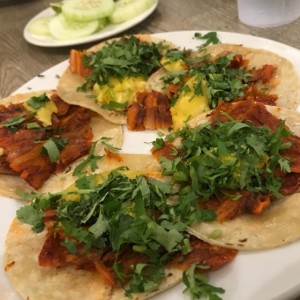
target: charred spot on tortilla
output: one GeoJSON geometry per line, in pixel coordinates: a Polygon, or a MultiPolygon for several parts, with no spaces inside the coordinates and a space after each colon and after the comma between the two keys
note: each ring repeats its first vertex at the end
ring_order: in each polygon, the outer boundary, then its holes
{"type": "Polygon", "coordinates": [[[243,243],[247,242],[247,238],[243,238],[245,239],[239,239],[239,242],[243,243]]]}
{"type": "Polygon", "coordinates": [[[13,261],[5,265],[5,272],[7,272],[15,263],[15,261],[13,261]]]}

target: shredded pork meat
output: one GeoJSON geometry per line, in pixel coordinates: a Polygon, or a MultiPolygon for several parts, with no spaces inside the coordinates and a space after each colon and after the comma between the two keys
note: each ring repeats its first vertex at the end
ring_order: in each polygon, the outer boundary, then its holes
{"type": "Polygon", "coordinates": [[[0,106],[0,146],[3,150],[0,172],[6,174],[16,174],[29,183],[34,189],[39,189],[48,178],[55,172],[62,172],[67,166],[78,158],[88,153],[91,146],[93,134],[90,125],[90,112],[83,108],[77,106],[69,105],[61,100],[56,94],[53,94],[51,99],[55,104],[57,108],[57,113],[52,113],[52,125],[48,127],[42,127],[41,122],[21,104],[12,104],[7,107],[0,106]],[[43,150],[44,145],[50,138],[54,140],[64,140],[66,144],[61,151],[57,163],[51,162],[48,155],[43,150]],[[25,121],[20,124],[18,128],[12,130],[4,126],[6,121],[19,116],[25,117],[25,121]],[[27,129],[27,123],[35,122],[41,126],[36,129],[27,129]]]}
{"type": "MultiPolygon", "coordinates": [[[[272,195],[264,195],[248,191],[238,191],[239,201],[232,200],[229,196],[219,195],[218,198],[211,199],[204,204],[202,202],[203,208],[213,209],[217,216],[217,221],[221,222],[232,219],[241,214],[261,214],[271,203],[276,198],[272,195]]],[[[238,120],[247,120],[258,126],[267,126],[274,132],[279,125],[280,121],[277,117],[271,114],[266,108],[263,103],[247,100],[249,101],[241,101],[233,103],[222,103],[211,113],[210,118],[212,123],[217,121],[225,122],[229,120],[228,116],[233,119],[238,120]]],[[[282,173],[279,167],[275,170],[275,175],[279,177],[282,185],[279,191],[284,196],[292,194],[299,191],[300,187],[300,137],[296,136],[283,137],[283,142],[289,142],[293,145],[289,149],[282,151],[282,156],[288,158],[291,162],[291,173],[282,173]]],[[[172,142],[166,142],[163,148],[152,152],[156,159],[163,157],[173,161],[176,157],[173,153],[180,153],[181,149],[176,149],[172,142]]]]}
{"type": "Polygon", "coordinates": [[[172,118],[170,110],[170,101],[167,96],[155,91],[147,92],[137,94],[137,101],[130,106],[127,111],[127,126],[129,130],[139,131],[148,129],[152,130],[157,129],[164,129],[168,128],[172,126],[172,118]]]}

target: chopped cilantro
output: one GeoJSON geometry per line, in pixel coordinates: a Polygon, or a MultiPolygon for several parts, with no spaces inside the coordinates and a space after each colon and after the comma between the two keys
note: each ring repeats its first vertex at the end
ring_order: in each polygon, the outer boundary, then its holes
{"type": "Polygon", "coordinates": [[[57,140],[48,139],[44,144],[42,149],[42,153],[47,153],[51,162],[54,163],[56,163],[58,159],[60,154],[60,150],[62,150],[65,146],[67,144],[67,140],[63,139],[57,140]]]}
{"type": "Polygon", "coordinates": [[[122,111],[128,107],[128,102],[121,103],[113,101],[108,102],[110,103],[103,103],[101,107],[105,109],[112,110],[122,111]]]}
{"type": "MultiPolygon", "coordinates": [[[[291,134],[284,126],[284,122],[282,121],[275,132],[264,126],[255,126],[250,123],[244,123],[240,121],[231,121],[226,123],[216,122],[213,127],[209,124],[203,124],[194,128],[185,127],[176,133],[182,140],[182,147],[174,160],[170,160],[166,158],[162,157],[160,162],[165,175],[171,175],[174,181],[186,188],[191,188],[194,193],[205,200],[226,192],[230,196],[229,190],[241,190],[246,189],[250,191],[265,194],[272,193],[275,197],[280,198],[279,190],[281,185],[280,180],[274,175],[276,166],[280,166],[281,170],[285,172],[290,172],[290,161],[280,155],[282,138],[291,134]]],[[[209,211],[202,211],[202,218],[213,218],[209,215],[209,211]]],[[[153,145],[162,145],[163,143],[160,138],[153,145]]],[[[235,195],[232,195],[232,199],[235,199],[235,195]]],[[[172,139],[174,134],[170,134],[172,139]]],[[[286,147],[291,146],[287,143],[286,147]]],[[[164,139],[167,140],[168,136],[164,139]]]]}
{"type": "Polygon", "coordinates": [[[32,230],[36,232],[40,232],[42,231],[44,227],[43,218],[44,214],[42,210],[38,209],[37,209],[33,206],[23,206],[25,207],[21,207],[17,212],[17,218],[22,222],[28,224],[32,226],[32,230]]]}
{"type": "Polygon", "coordinates": [[[30,98],[27,102],[27,104],[36,110],[40,109],[40,108],[45,106],[46,103],[50,101],[50,100],[46,94],[47,93],[44,93],[39,96],[34,96],[30,98]]]}
{"type": "Polygon", "coordinates": [[[158,138],[152,143],[153,147],[153,150],[156,151],[162,149],[165,144],[164,140],[162,139],[164,138],[158,138]]]}
{"type": "Polygon", "coordinates": [[[26,119],[26,117],[22,116],[17,116],[3,122],[3,127],[4,127],[9,130],[13,132],[16,132],[20,126],[26,119]]]}
{"type": "Polygon", "coordinates": [[[197,39],[207,40],[198,48],[204,48],[211,44],[217,44],[221,43],[218,37],[216,32],[209,32],[203,35],[200,33],[198,32],[194,34],[194,37],[197,39]]]}
{"type": "Polygon", "coordinates": [[[114,145],[109,144],[109,141],[112,139],[107,137],[102,137],[100,141],[102,145],[104,145],[109,151],[114,152],[119,150],[121,149],[113,146],[114,145]]]}
{"type": "Polygon", "coordinates": [[[36,129],[40,128],[40,125],[36,122],[29,122],[31,123],[27,123],[26,127],[28,128],[26,129],[36,129]]]}
{"type": "Polygon", "coordinates": [[[196,203],[196,197],[189,197],[189,210],[179,210],[183,207],[181,200],[176,203],[168,203],[167,199],[172,195],[175,196],[171,184],[160,180],[139,175],[134,178],[130,178],[118,170],[113,170],[104,181],[97,182],[98,175],[84,176],[79,177],[75,184],[78,190],[67,190],[56,194],[38,195],[32,200],[31,205],[21,208],[16,215],[21,221],[32,225],[34,230],[39,231],[43,229],[43,209],[50,207],[57,208],[57,217],[56,228],[61,228],[66,235],[61,244],[66,247],[70,253],[76,254],[78,250],[77,245],[81,244],[86,252],[92,247],[111,250],[116,253],[125,247],[130,246],[136,252],[148,257],[147,263],[139,263],[133,266],[133,273],[124,275],[121,265],[116,261],[113,268],[117,277],[121,282],[125,277],[128,284],[124,287],[127,297],[136,292],[146,292],[156,290],[165,277],[164,266],[172,257],[173,253],[180,252],[187,255],[191,250],[187,228],[196,218],[188,218],[195,213],[195,207],[190,208],[196,203]],[[74,196],[74,201],[63,201],[74,196]]]}
{"type": "Polygon", "coordinates": [[[133,36],[125,37],[108,44],[100,50],[96,52],[84,55],[83,60],[83,64],[87,67],[91,67],[93,71],[90,75],[86,77],[86,83],[79,89],[84,91],[88,84],[92,84],[96,83],[100,85],[104,85],[108,83],[111,76],[119,78],[122,78],[126,76],[141,76],[146,78],[153,72],[160,67],[159,61],[162,56],[162,52],[166,46],[161,43],[157,44],[144,42],[133,36]]]}
{"type": "Polygon", "coordinates": [[[93,142],[88,154],[87,158],[81,161],[75,168],[73,172],[73,176],[79,176],[85,168],[89,165],[90,165],[92,171],[95,171],[97,168],[97,161],[101,159],[102,157],[103,156],[95,155],[95,151],[97,143],[98,142],[93,142]]]}
{"type": "Polygon", "coordinates": [[[97,168],[98,167],[97,163],[101,158],[102,160],[103,155],[95,155],[95,151],[96,149],[97,143],[100,143],[106,147],[109,151],[114,152],[121,149],[115,147],[108,143],[110,139],[111,138],[103,137],[100,140],[93,142],[88,154],[87,158],[81,161],[76,167],[73,172],[73,176],[79,176],[89,165],[93,173],[97,168]]]}
{"type": "Polygon", "coordinates": [[[208,236],[211,238],[215,239],[221,236],[222,235],[222,231],[220,229],[216,229],[212,231],[208,236]]]}
{"type": "Polygon", "coordinates": [[[184,292],[190,295],[192,300],[201,299],[203,298],[211,300],[219,300],[223,299],[217,294],[222,294],[226,291],[224,289],[217,287],[215,287],[207,283],[208,279],[206,275],[204,274],[197,273],[197,268],[203,268],[197,264],[193,264],[184,272],[183,277],[183,282],[186,286],[184,292]]]}
{"type": "Polygon", "coordinates": [[[62,244],[65,248],[66,247],[71,254],[76,254],[78,252],[75,244],[73,241],[67,238],[62,242],[62,244]]]}
{"type": "Polygon", "coordinates": [[[194,91],[196,95],[200,95],[204,94],[202,87],[202,82],[205,81],[207,87],[205,94],[209,101],[210,108],[215,108],[221,100],[228,102],[238,97],[242,97],[244,94],[244,89],[248,82],[249,73],[242,68],[236,69],[229,67],[234,55],[233,53],[228,55],[222,56],[211,61],[211,54],[200,51],[198,55],[190,55],[190,53],[184,50],[180,51],[181,50],[176,51],[176,56],[170,49],[165,55],[169,58],[170,62],[177,59],[181,59],[187,68],[183,70],[174,71],[169,73],[163,77],[163,80],[166,85],[172,84],[179,85],[179,89],[173,96],[171,103],[173,105],[176,103],[177,99],[181,93],[187,92],[188,87],[186,83],[187,78],[195,77],[194,91]]]}

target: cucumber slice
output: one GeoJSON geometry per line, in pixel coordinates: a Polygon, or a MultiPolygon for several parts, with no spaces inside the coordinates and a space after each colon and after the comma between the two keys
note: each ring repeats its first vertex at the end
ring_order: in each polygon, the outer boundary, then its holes
{"type": "Polygon", "coordinates": [[[65,17],[70,20],[84,22],[91,21],[106,17],[110,15],[114,10],[115,4],[113,0],[66,0],[62,6],[62,11],[65,17]]]}
{"type": "Polygon", "coordinates": [[[155,0],[120,0],[116,2],[114,12],[110,15],[109,20],[112,23],[116,24],[124,22],[129,20],[137,16],[145,11],[151,7],[155,2],[155,0]]]}
{"type": "Polygon", "coordinates": [[[31,34],[42,36],[50,36],[51,34],[49,28],[49,21],[54,17],[52,16],[48,16],[44,17],[38,18],[32,21],[28,29],[31,34]]]}
{"type": "Polygon", "coordinates": [[[60,2],[51,2],[53,3],[49,3],[49,5],[56,14],[58,14],[62,12],[62,4],[64,3],[60,2]]]}
{"type": "Polygon", "coordinates": [[[55,39],[60,40],[69,40],[87,36],[93,33],[98,29],[99,23],[97,20],[89,22],[77,22],[66,20],[62,14],[61,14],[52,18],[49,23],[49,29],[51,34],[55,39]]]}

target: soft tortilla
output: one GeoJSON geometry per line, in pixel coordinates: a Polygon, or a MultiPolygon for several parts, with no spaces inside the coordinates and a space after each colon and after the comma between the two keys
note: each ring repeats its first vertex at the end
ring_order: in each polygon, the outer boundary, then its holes
{"type": "MultiPolygon", "coordinates": [[[[78,300],[84,299],[95,300],[128,300],[122,289],[114,289],[105,285],[100,275],[97,273],[79,270],[75,270],[71,267],[55,269],[51,268],[41,268],[38,264],[38,256],[45,240],[46,230],[38,234],[32,231],[30,225],[22,224],[16,218],[11,225],[5,243],[4,264],[6,272],[14,288],[16,289],[23,299],[38,300],[63,300],[67,299],[78,300]]],[[[171,268],[166,268],[166,278],[157,291],[150,293],[136,294],[130,299],[137,300],[146,299],[173,286],[181,281],[182,271],[171,268]]]]}
{"type": "MultiPolygon", "coordinates": [[[[198,55],[202,55],[206,53],[210,53],[214,56],[228,52],[232,52],[243,55],[244,59],[249,60],[249,68],[260,68],[265,64],[275,65],[277,69],[275,77],[268,84],[256,83],[257,88],[265,90],[267,94],[276,94],[278,97],[276,105],[281,107],[285,107],[292,110],[296,109],[300,101],[300,81],[296,70],[293,64],[285,58],[274,53],[273,52],[261,49],[248,48],[241,45],[227,44],[218,44],[207,47],[205,52],[201,51],[198,55]]],[[[148,83],[148,88],[154,90],[164,93],[166,93],[165,85],[162,79],[168,72],[162,68],[150,76],[148,83]]]]}
{"type": "Polygon", "coordinates": [[[293,110],[296,109],[300,101],[300,82],[295,67],[290,61],[283,57],[276,54],[276,53],[262,49],[248,48],[241,45],[225,44],[218,44],[207,47],[207,52],[216,55],[227,51],[236,53],[242,55],[244,59],[249,60],[249,68],[261,68],[265,64],[275,65],[277,69],[275,77],[270,83],[266,84],[256,85],[260,88],[268,88],[267,93],[271,94],[275,94],[279,97],[275,105],[293,110]]]}
{"type": "MultiPolygon", "coordinates": [[[[99,140],[103,137],[112,138],[107,142],[115,147],[120,148],[123,142],[123,134],[121,126],[110,123],[97,114],[92,112],[91,124],[93,135],[93,141],[99,140]]],[[[76,180],[72,175],[72,173],[76,165],[82,161],[87,156],[84,156],[70,165],[67,172],[63,172],[51,175],[50,177],[38,191],[43,193],[50,192],[57,192],[64,189],[76,180]]],[[[8,197],[20,199],[20,195],[16,191],[30,192],[35,191],[26,181],[17,176],[0,174],[0,194],[8,197]]],[[[40,95],[45,92],[50,96],[52,91],[37,91],[39,92],[32,92],[24,94],[20,94],[6,98],[1,100],[1,104],[6,105],[20,103],[27,101],[31,97],[40,95]]],[[[103,145],[101,146],[99,142],[95,153],[99,156],[103,151],[103,145]]]]}
{"type": "MultiPolygon", "coordinates": [[[[262,215],[243,215],[222,223],[216,222],[204,222],[192,225],[190,232],[199,238],[211,244],[242,250],[256,250],[279,247],[300,239],[300,220],[299,216],[300,212],[300,192],[292,195],[288,196],[281,200],[275,200],[266,210],[262,215]],[[221,231],[220,237],[212,238],[211,235],[216,229],[221,231]]],[[[298,136],[300,136],[300,114],[283,108],[267,106],[268,111],[277,117],[286,120],[286,125],[298,136]]],[[[191,120],[191,127],[206,122],[209,112],[191,120]]]]}
{"type": "MultiPolygon", "coordinates": [[[[60,79],[58,83],[57,90],[58,95],[66,102],[70,104],[79,105],[86,108],[96,112],[102,116],[107,120],[113,123],[118,124],[126,124],[126,117],[124,113],[101,108],[101,103],[97,102],[97,100],[92,89],[85,92],[78,92],[77,88],[81,86],[85,83],[85,79],[77,74],[71,73],[69,66],[63,74],[60,79]]],[[[108,44],[116,40],[116,38],[114,38],[96,45],[88,49],[87,52],[96,52],[108,44]]],[[[154,38],[148,35],[139,34],[135,36],[145,42],[152,42],[156,43],[163,42],[162,40],[154,38]]],[[[174,46],[169,43],[165,42],[169,47],[174,46]]]]}

